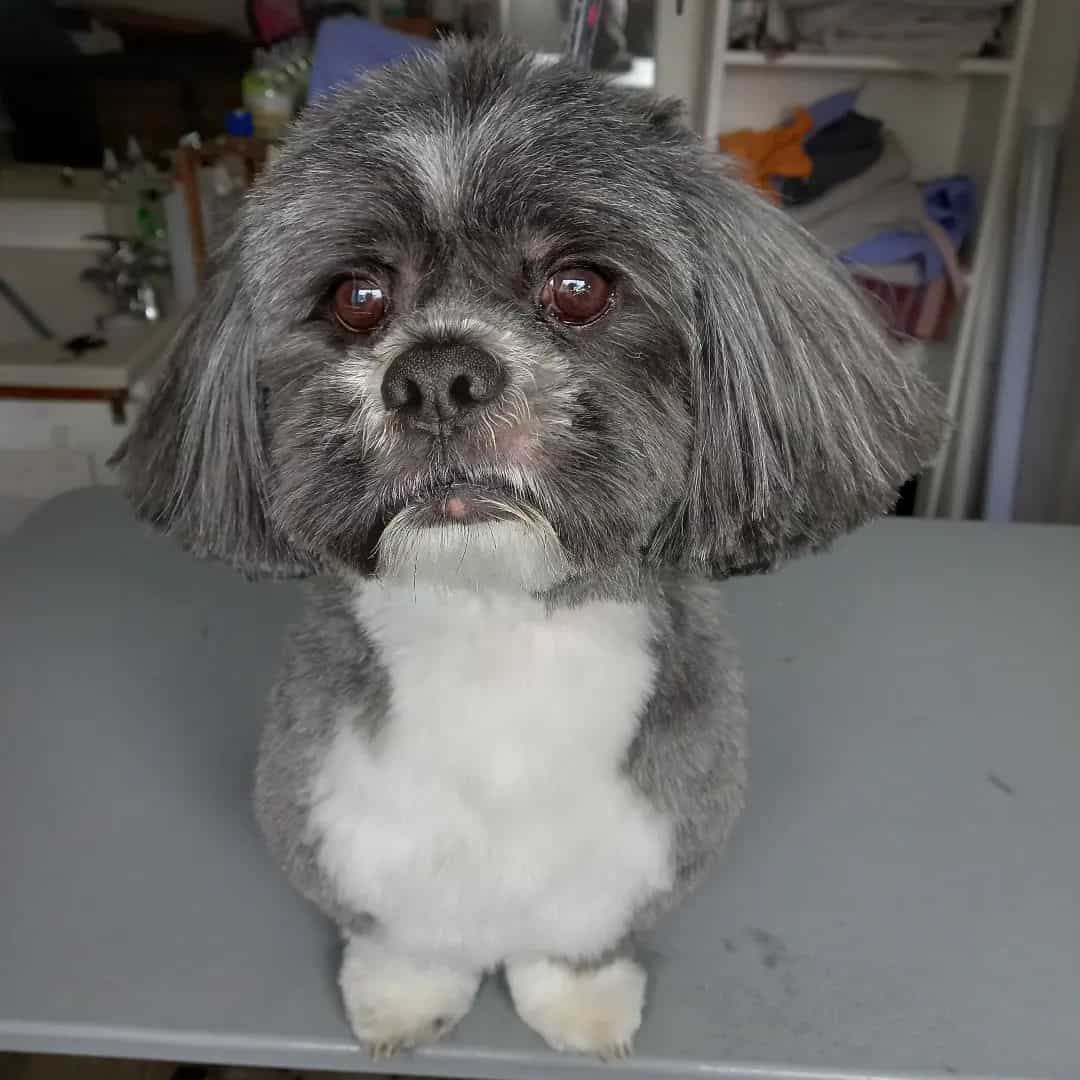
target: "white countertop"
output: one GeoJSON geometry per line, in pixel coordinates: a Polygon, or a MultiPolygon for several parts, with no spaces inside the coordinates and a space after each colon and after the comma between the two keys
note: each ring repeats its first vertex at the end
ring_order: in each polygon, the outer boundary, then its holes
{"type": "Polygon", "coordinates": [[[39,387],[67,389],[127,390],[159,357],[179,322],[180,316],[174,315],[112,340],[101,348],[88,351],[77,357],[66,351],[59,339],[0,346],[0,386],[39,387]]]}
{"type": "Polygon", "coordinates": [[[69,170],[65,177],[60,167],[19,163],[0,164],[0,236],[6,246],[40,249],[93,251],[95,243],[86,239],[87,234],[104,232],[106,221],[102,197],[103,173],[96,169],[69,170]]]}
{"type": "MultiPolygon", "coordinates": [[[[76,171],[72,186],[61,185],[57,168],[19,166],[0,169],[0,276],[51,331],[52,339],[41,339],[4,297],[0,294],[0,386],[80,391],[119,391],[127,389],[162,351],[179,320],[176,313],[156,323],[137,324],[125,333],[112,328],[106,346],[75,355],[63,349],[63,343],[78,335],[94,333],[97,318],[113,311],[113,300],[80,276],[82,271],[96,263],[102,244],[85,239],[85,232],[101,232],[100,173],[93,170],[76,171]]],[[[171,310],[165,297],[165,311],[171,310]]]]}

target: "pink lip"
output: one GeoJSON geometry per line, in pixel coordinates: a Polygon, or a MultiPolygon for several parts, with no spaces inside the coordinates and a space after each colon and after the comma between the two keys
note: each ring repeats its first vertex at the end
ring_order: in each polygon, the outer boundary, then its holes
{"type": "Polygon", "coordinates": [[[456,495],[445,500],[442,507],[444,513],[451,519],[460,521],[468,518],[474,512],[475,501],[464,496],[456,495]]]}
{"type": "Polygon", "coordinates": [[[429,496],[415,505],[420,512],[420,523],[431,525],[448,523],[469,524],[478,522],[500,520],[507,516],[499,508],[496,501],[505,498],[497,490],[470,485],[460,484],[452,486],[446,493],[429,496]]]}

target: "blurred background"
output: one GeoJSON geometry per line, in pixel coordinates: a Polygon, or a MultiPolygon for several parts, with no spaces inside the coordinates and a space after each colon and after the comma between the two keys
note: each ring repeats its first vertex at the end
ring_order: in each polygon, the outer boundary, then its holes
{"type": "Polygon", "coordinates": [[[227,233],[239,202],[304,104],[354,74],[432,45],[441,35],[506,33],[523,40],[543,60],[567,52],[623,83],[683,99],[688,120],[713,150],[735,156],[747,179],[837,253],[879,308],[900,348],[908,349],[947,393],[952,432],[934,467],[906,485],[897,512],[929,516],[1080,522],[1080,296],[1080,119],[1075,92],[1080,40],[1080,4],[1067,0],[388,0],[0,0],[0,532],[12,528],[42,500],[70,488],[111,481],[105,462],[133,421],[164,344],[198,291],[209,254],[227,233]]]}

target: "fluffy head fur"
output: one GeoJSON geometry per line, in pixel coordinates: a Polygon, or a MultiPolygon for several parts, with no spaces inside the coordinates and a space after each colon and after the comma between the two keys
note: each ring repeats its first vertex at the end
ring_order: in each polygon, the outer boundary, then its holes
{"type": "Polygon", "coordinates": [[[556,537],[569,572],[589,575],[638,563],[718,576],[767,567],[786,554],[813,547],[887,509],[895,487],[919,466],[936,442],[936,410],[925,384],[896,357],[840,267],[789,219],[742,183],[679,122],[677,107],[564,64],[543,67],[510,45],[454,45],[374,73],[309,108],[278,159],[257,184],[199,307],[175,340],[164,380],[120,456],[138,511],[200,554],[223,558],[252,574],[371,569],[386,525],[402,512],[445,510],[454,492],[512,507],[512,516],[556,537]],[[502,366],[506,384],[497,399],[459,424],[424,429],[402,425],[383,405],[379,385],[390,363],[410,349],[454,346],[482,349],[502,366]],[[583,265],[600,270],[614,282],[615,306],[595,324],[574,329],[546,318],[537,300],[544,281],[557,268],[583,265]],[[388,284],[390,305],[387,322],[369,337],[345,336],[326,315],[327,294],[344,275],[375,273],[388,284]]]}

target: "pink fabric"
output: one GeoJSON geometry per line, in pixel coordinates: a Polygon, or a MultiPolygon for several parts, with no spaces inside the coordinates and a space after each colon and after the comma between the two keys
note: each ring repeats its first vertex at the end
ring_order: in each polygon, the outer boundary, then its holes
{"type": "Polygon", "coordinates": [[[252,14],[258,36],[264,43],[272,43],[301,32],[303,28],[300,0],[252,0],[252,14]]]}
{"type": "Polygon", "coordinates": [[[900,285],[857,273],[855,281],[878,302],[889,331],[899,338],[938,342],[947,340],[951,318],[956,306],[956,297],[948,277],[944,276],[922,285],[900,285]]]}

